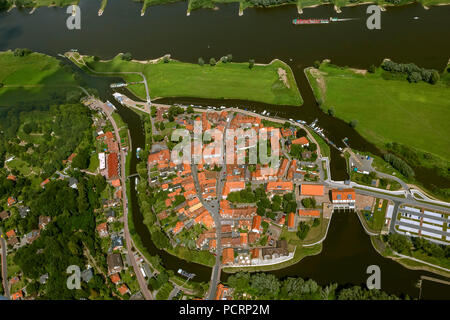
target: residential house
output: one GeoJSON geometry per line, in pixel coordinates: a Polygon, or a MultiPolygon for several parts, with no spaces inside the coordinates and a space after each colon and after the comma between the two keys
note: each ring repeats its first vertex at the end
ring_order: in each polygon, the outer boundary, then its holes
{"type": "Polygon", "coordinates": [[[309,142],[307,138],[305,137],[300,137],[300,138],[293,140],[292,139],[292,144],[301,145],[303,147],[307,147],[309,146],[309,142]]]}
{"type": "Polygon", "coordinates": [[[4,211],[0,212],[0,219],[3,220],[8,219],[10,216],[10,212],[8,211],[4,211]]]}
{"type": "Polygon", "coordinates": [[[112,235],[111,238],[111,247],[113,251],[118,250],[122,248],[123,248],[123,237],[118,235],[112,235]]]}
{"type": "Polygon", "coordinates": [[[225,265],[234,263],[234,249],[232,248],[224,248],[222,251],[222,264],[225,265]]]}
{"type": "Polygon", "coordinates": [[[119,273],[115,273],[110,275],[110,279],[113,283],[117,285],[120,281],[121,279],[119,273]]]}
{"type": "Polygon", "coordinates": [[[13,229],[12,229],[8,231],[7,230],[6,235],[8,239],[13,237],[16,236],[15,230],[13,229]]]}
{"type": "Polygon", "coordinates": [[[125,295],[125,294],[129,293],[129,290],[127,286],[125,285],[127,284],[122,284],[118,289],[118,290],[121,295],[125,295]]]}
{"type": "Polygon", "coordinates": [[[29,211],[30,213],[30,208],[25,206],[20,206],[19,208],[18,206],[19,213],[21,217],[21,218],[25,218],[27,215],[29,211]]]}
{"type": "Polygon", "coordinates": [[[41,230],[45,229],[46,226],[50,223],[51,219],[51,217],[49,216],[39,216],[39,220],[38,227],[39,225],[39,230],[41,230]]]}
{"type": "Polygon", "coordinates": [[[266,192],[281,194],[282,194],[294,191],[293,190],[293,182],[291,181],[285,181],[287,182],[279,181],[270,181],[267,183],[266,192]]]}
{"type": "Polygon", "coordinates": [[[108,270],[109,274],[117,273],[118,272],[122,271],[123,267],[123,261],[120,253],[112,253],[114,254],[109,254],[107,257],[108,270]]]}
{"type": "Polygon", "coordinates": [[[8,197],[7,201],[7,205],[10,206],[14,205],[17,201],[14,197],[10,196],[11,197],[8,197]]]}
{"type": "Polygon", "coordinates": [[[99,224],[96,228],[98,232],[100,237],[107,237],[108,235],[108,227],[106,222],[99,224]]]}
{"type": "Polygon", "coordinates": [[[262,220],[261,216],[257,215],[253,217],[252,223],[252,227],[251,231],[257,233],[261,233],[262,231],[261,224],[261,220],[262,220]]]}
{"type": "Polygon", "coordinates": [[[81,274],[81,278],[84,282],[88,283],[93,277],[94,276],[92,267],[82,271],[81,274]]]}
{"type": "Polygon", "coordinates": [[[40,235],[40,230],[32,230],[32,231],[26,234],[25,237],[26,240],[28,244],[30,244],[36,240],[40,235]]]}

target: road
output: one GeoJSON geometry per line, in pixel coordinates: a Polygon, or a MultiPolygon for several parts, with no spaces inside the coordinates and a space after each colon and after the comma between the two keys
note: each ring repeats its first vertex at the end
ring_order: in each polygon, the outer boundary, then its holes
{"type": "Polygon", "coordinates": [[[7,268],[7,244],[5,240],[5,235],[3,232],[2,228],[0,226],[0,234],[1,246],[2,250],[1,255],[2,276],[4,291],[4,296],[8,298],[9,300],[10,296],[9,287],[8,283],[7,268]]]}
{"type": "MultiPolygon", "coordinates": [[[[217,287],[220,281],[220,275],[222,264],[221,258],[222,254],[221,239],[221,217],[219,211],[220,200],[222,199],[223,188],[226,180],[226,174],[227,170],[226,163],[226,158],[225,152],[222,152],[222,165],[220,173],[216,190],[217,200],[217,210],[214,211],[213,217],[216,223],[217,236],[216,263],[213,268],[211,280],[210,285],[210,289],[206,300],[211,300],[215,299],[217,287]]],[[[224,129],[224,138],[225,137],[233,116],[234,115],[230,114],[227,119],[227,123],[224,129]]],[[[226,138],[223,139],[223,151],[226,150],[226,138]]]]}
{"type": "MultiPolygon", "coordinates": [[[[213,203],[208,203],[203,199],[200,185],[198,179],[198,170],[197,165],[193,164],[192,167],[192,171],[194,182],[197,192],[199,200],[212,216],[214,220],[216,228],[216,262],[212,270],[212,272],[209,292],[208,290],[207,300],[211,300],[215,298],[215,293],[219,280],[220,282],[221,260],[221,256],[222,252],[221,247],[221,224],[219,210],[219,200],[210,201],[213,203]]],[[[217,186],[216,192],[217,198],[221,197],[221,192],[220,194],[217,186]]],[[[219,184],[221,179],[219,177],[219,184]]],[[[222,177],[222,171],[221,174],[222,177]]]]}
{"type": "MultiPolygon", "coordinates": [[[[126,182],[126,155],[125,151],[121,147],[120,152],[120,167],[121,171],[120,173],[120,177],[122,188],[123,201],[124,219],[124,232],[126,243],[127,249],[127,253],[131,262],[142,293],[146,300],[152,300],[154,299],[150,291],[148,290],[147,283],[141,272],[131,249],[132,247],[132,240],[129,232],[128,219],[128,204],[126,182]]],[[[95,100],[96,106],[101,108],[103,112],[107,117],[113,127],[116,141],[120,141],[119,129],[115,121],[110,112],[109,108],[105,107],[105,105],[102,101],[95,100]]],[[[130,139],[130,150],[132,149],[130,139]]]]}

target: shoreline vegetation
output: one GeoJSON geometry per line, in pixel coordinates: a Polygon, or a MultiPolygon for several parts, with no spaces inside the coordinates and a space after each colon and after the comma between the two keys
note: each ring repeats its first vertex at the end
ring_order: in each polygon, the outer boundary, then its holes
{"type": "MultiPolygon", "coordinates": [[[[309,81],[318,104],[322,111],[345,121],[370,142],[374,143],[385,154],[383,161],[377,161],[377,166],[380,171],[390,174],[394,171],[396,176],[411,184],[418,184],[409,166],[433,169],[440,178],[449,179],[450,152],[448,148],[450,133],[447,124],[450,120],[447,110],[450,99],[449,81],[450,73],[448,65],[442,72],[420,68],[412,64],[399,64],[385,59],[380,67],[371,66],[368,71],[333,65],[329,60],[314,63],[314,67],[307,68],[305,72],[309,81]]],[[[437,198],[447,201],[450,197],[450,189],[436,187],[432,190],[425,189],[437,198]]]]}
{"type": "Polygon", "coordinates": [[[404,267],[411,270],[420,270],[429,272],[446,277],[450,277],[450,273],[438,268],[432,266],[427,264],[422,263],[416,260],[411,259],[418,259],[428,263],[435,264],[443,268],[448,267],[448,265],[436,264],[436,259],[432,257],[422,255],[419,257],[415,257],[408,254],[404,254],[405,258],[396,254],[384,240],[383,242],[382,236],[370,236],[370,238],[373,248],[382,256],[393,260],[400,264],[404,267]]]}
{"type": "MultiPolygon", "coordinates": [[[[187,0],[187,15],[189,16],[191,11],[201,9],[207,9],[218,10],[217,4],[239,3],[239,15],[243,15],[246,8],[271,8],[286,5],[296,5],[299,14],[303,13],[302,9],[317,7],[323,5],[333,5],[336,13],[341,13],[341,8],[346,7],[350,7],[358,5],[375,4],[383,8],[391,6],[399,6],[417,3],[421,4],[426,10],[431,6],[435,6],[450,5],[450,0],[377,0],[373,1],[361,0],[187,0]]],[[[66,7],[72,5],[78,5],[81,0],[0,0],[0,11],[9,11],[15,8],[23,9],[24,8],[31,8],[33,13],[36,8],[43,7],[66,7]]],[[[132,1],[142,3],[141,16],[144,16],[148,7],[152,6],[168,4],[178,2],[186,2],[186,0],[134,0],[132,1]]],[[[101,0],[100,8],[98,16],[101,16],[107,5],[107,0],[101,0]]]]}
{"type": "Polygon", "coordinates": [[[146,96],[145,89],[139,73],[145,75],[148,83],[150,95],[153,100],[165,97],[189,97],[219,99],[236,99],[262,102],[271,104],[301,106],[303,102],[292,71],[289,66],[280,60],[276,59],[267,64],[259,64],[251,60],[247,63],[243,62],[231,62],[232,56],[228,55],[216,60],[211,57],[208,64],[200,57],[198,64],[182,62],[172,59],[167,55],[161,58],[147,61],[132,60],[130,53],[120,54],[110,60],[105,61],[93,56],[82,56],[76,53],[65,54],[81,68],[87,72],[109,76],[120,76],[128,83],[134,83],[127,87],[135,96],[145,100],[146,96]]]}

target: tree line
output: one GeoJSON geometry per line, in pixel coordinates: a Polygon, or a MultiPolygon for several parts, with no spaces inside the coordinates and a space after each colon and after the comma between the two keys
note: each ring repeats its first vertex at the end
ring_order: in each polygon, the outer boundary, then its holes
{"type": "Polygon", "coordinates": [[[403,175],[407,178],[413,178],[415,174],[413,169],[404,161],[400,158],[390,153],[387,153],[383,156],[385,161],[389,163],[403,175]]]}
{"type": "Polygon", "coordinates": [[[440,245],[427,240],[421,237],[410,237],[406,236],[396,233],[392,233],[383,237],[383,239],[390,245],[390,247],[394,250],[399,253],[410,255],[414,252],[419,252],[431,257],[450,259],[450,246],[440,245]]]}
{"type": "MultiPolygon", "coordinates": [[[[234,289],[234,295],[236,299],[242,299],[244,293],[252,298],[268,300],[398,300],[398,297],[376,289],[370,290],[357,286],[347,286],[345,287],[332,283],[326,286],[321,286],[311,279],[305,280],[300,277],[290,277],[280,280],[272,274],[260,273],[251,274],[246,272],[239,272],[228,277],[227,284],[234,289]]],[[[410,299],[406,295],[405,298],[410,299]]]]}
{"type": "Polygon", "coordinates": [[[390,60],[385,60],[381,65],[382,69],[389,72],[394,73],[406,74],[408,82],[418,82],[423,81],[432,84],[438,83],[440,76],[438,70],[421,68],[413,63],[401,64],[403,63],[396,63],[390,60]]]}

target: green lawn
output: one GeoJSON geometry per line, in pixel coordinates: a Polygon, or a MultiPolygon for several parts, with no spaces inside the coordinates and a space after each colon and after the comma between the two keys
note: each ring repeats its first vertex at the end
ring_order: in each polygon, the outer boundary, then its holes
{"type": "Polygon", "coordinates": [[[170,282],[166,282],[158,291],[156,295],[156,299],[159,300],[166,300],[168,299],[170,294],[174,287],[170,282]]]}
{"type": "MultiPolygon", "coordinates": [[[[218,62],[216,66],[194,64],[175,61],[144,64],[123,60],[118,56],[111,60],[103,62],[95,61],[91,58],[86,59],[90,68],[98,72],[142,72],[147,76],[151,98],[164,97],[191,97],[225,99],[241,99],[281,105],[301,105],[303,101],[301,97],[293,75],[289,67],[277,59],[269,65],[255,65],[251,70],[246,63],[226,63],[218,62]],[[287,85],[281,80],[277,72],[279,68],[284,69],[287,75],[287,85]]],[[[129,88],[133,93],[141,98],[145,98],[144,85],[135,85],[129,88]]],[[[136,74],[123,74],[122,77],[127,81],[135,80],[136,74]]]]}
{"type": "Polygon", "coordinates": [[[23,102],[28,102],[45,101],[58,100],[65,101],[67,93],[75,90],[79,91],[78,85],[73,76],[70,69],[61,67],[58,60],[52,57],[37,53],[32,53],[23,57],[15,57],[12,51],[0,52],[0,83],[4,84],[0,89],[0,106],[6,106],[23,102]]]}
{"type": "MultiPolygon", "coordinates": [[[[331,107],[335,109],[337,117],[350,121],[354,119],[358,120],[357,130],[368,140],[380,146],[387,142],[396,142],[437,155],[446,160],[450,159],[450,125],[450,114],[448,110],[450,106],[450,91],[448,86],[441,82],[434,85],[422,82],[418,83],[410,83],[405,80],[384,80],[381,76],[381,69],[374,74],[361,75],[347,69],[333,67],[323,63],[320,69],[323,73],[326,85],[323,105],[325,110],[331,107]]],[[[318,90],[317,84],[312,84],[316,95],[324,91],[318,90]]]]}
{"type": "Polygon", "coordinates": [[[38,53],[32,53],[23,57],[15,57],[12,51],[7,51],[0,53],[0,82],[6,86],[11,85],[77,85],[70,70],[60,67],[58,59],[38,53]]]}

